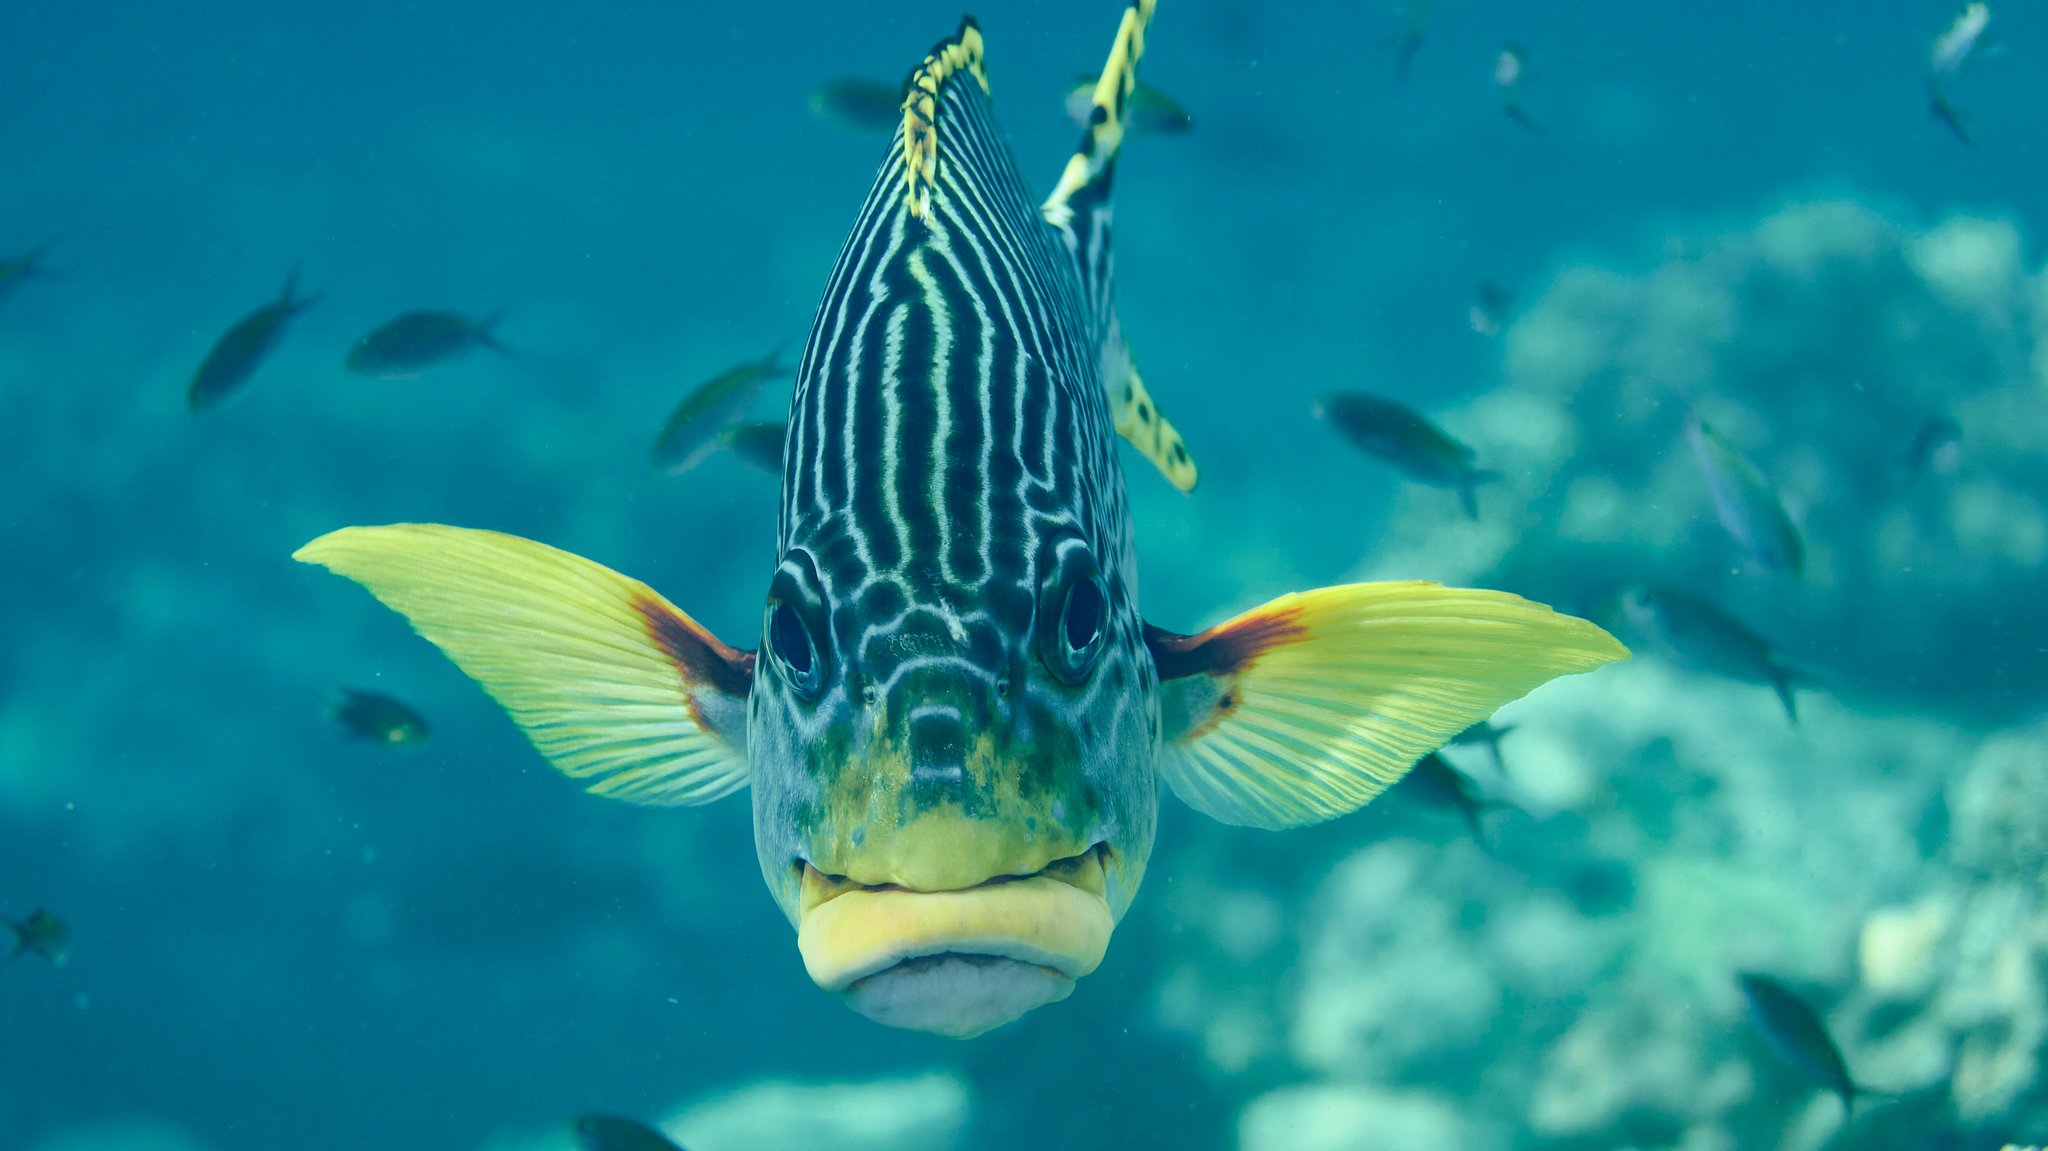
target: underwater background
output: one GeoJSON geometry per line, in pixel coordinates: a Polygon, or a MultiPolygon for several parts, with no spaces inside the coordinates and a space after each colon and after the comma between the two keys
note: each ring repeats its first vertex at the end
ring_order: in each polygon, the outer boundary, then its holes
{"type": "MultiPolygon", "coordinates": [[[[1495,800],[1475,825],[1395,791],[1358,814],[1287,834],[1220,827],[1166,798],[1149,880],[1102,967],[1069,1000],[967,1043],[882,1029],[813,988],[756,868],[744,796],[690,811],[591,799],[547,767],[485,695],[372,599],[289,556],[340,525],[432,520],[521,533],[637,575],[734,643],[753,646],[774,551],[775,481],[727,453],[674,477],[649,467],[649,443],[691,386],[801,338],[887,141],[813,114],[811,94],[836,76],[901,77],[961,16],[956,4],[16,3],[0,6],[0,257],[48,251],[0,292],[0,917],[49,909],[70,926],[68,963],[25,953],[0,969],[0,1150],[105,1151],[410,1148],[560,1151],[568,1115],[605,1111],[661,1121],[691,1151],[798,1148],[1558,1149],[1961,1148],[2048,1140],[2048,284],[2043,269],[2047,12],[2015,2],[1994,9],[1995,44],[1947,89],[1972,143],[1929,114],[1928,53],[1955,5],[1445,1],[1421,15],[1387,4],[1166,0],[1141,73],[1193,113],[1189,132],[1132,136],[1119,167],[1118,298],[1125,333],[1204,472],[1186,497],[1125,451],[1146,617],[1189,632],[1290,589],[1354,579],[1425,578],[1512,590],[1613,625],[1638,658],[1546,687],[1506,711],[1499,763],[1470,745],[1445,753],[1495,800]],[[1811,674],[1792,724],[1768,688],[1689,668],[1627,632],[1616,593],[1645,580],[1710,596],[1811,674]],[[1317,399],[1354,389],[1425,410],[1499,473],[1467,521],[1450,492],[1409,484],[1315,419],[1317,399]],[[1771,477],[1805,539],[1803,573],[1761,571],[1723,530],[1684,430],[1696,410],[1771,477]],[[1747,1021],[1738,971],[1769,971],[1817,1006],[1868,1099],[1852,1117],[1747,1021]],[[490,348],[400,382],[344,370],[362,334],[416,307],[502,315],[490,348]],[[212,343],[297,268],[307,307],[241,392],[193,411],[186,389],[212,343]],[[354,739],[329,714],[342,687],[395,695],[432,725],[413,747],[354,739]],[[1494,65],[1505,42],[1527,60],[1522,122],[1504,115],[1494,65]],[[1958,429],[1935,467],[1899,466],[1931,417],[1958,429]],[[1482,280],[1510,292],[1497,333],[1470,314],[1482,280]],[[1423,30],[1404,83],[1388,40],[1423,30]]],[[[1119,4],[980,3],[997,113],[1033,186],[1048,190],[1076,139],[1065,92],[1104,58],[1119,4]]],[[[754,414],[778,419],[787,382],[770,383],[754,414]]]]}

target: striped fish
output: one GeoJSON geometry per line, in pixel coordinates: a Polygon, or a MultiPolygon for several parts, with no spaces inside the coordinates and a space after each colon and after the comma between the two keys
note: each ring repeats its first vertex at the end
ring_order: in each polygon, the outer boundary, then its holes
{"type": "Polygon", "coordinates": [[[364,585],[490,691],[551,763],[599,794],[645,804],[699,804],[750,786],[759,866],[815,983],[881,1023],[965,1038],[1064,997],[1099,963],[1147,868],[1162,781],[1185,802],[1226,823],[1281,829],[1327,819],[1362,807],[1434,747],[1547,680],[1623,658],[1626,651],[1600,628],[1510,595],[1416,583],[1361,584],[1290,595],[1196,635],[1169,633],[1140,618],[1118,434],[1186,491],[1196,466],[1134,369],[1112,303],[1110,188],[1153,0],[1125,10],[1081,142],[1047,201],[1035,203],[991,114],[981,32],[970,19],[926,56],[905,84],[901,123],[830,279],[797,371],[783,458],[778,563],[768,585],[759,651],[729,647],[647,586],[580,558],[513,536],[433,525],[344,528],[296,553],[364,585]]]}

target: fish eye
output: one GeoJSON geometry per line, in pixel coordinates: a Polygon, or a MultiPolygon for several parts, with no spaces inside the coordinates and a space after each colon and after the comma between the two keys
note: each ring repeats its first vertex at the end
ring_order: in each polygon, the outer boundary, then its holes
{"type": "Polygon", "coordinates": [[[1071,536],[1054,541],[1051,568],[1042,593],[1040,654],[1045,665],[1062,681],[1074,686],[1086,681],[1104,645],[1108,616],[1108,599],[1099,568],[1085,543],[1071,536]]]}
{"type": "Polygon", "coordinates": [[[780,567],[771,585],[765,631],[767,648],[784,679],[801,698],[814,699],[825,681],[825,651],[818,638],[822,631],[823,605],[814,568],[807,554],[793,551],[780,567]]]}

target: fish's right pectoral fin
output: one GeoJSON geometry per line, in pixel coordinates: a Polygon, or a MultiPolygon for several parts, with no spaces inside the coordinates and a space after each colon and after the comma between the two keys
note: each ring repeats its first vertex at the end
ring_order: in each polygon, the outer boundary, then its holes
{"type": "Polygon", "coordinates": [[[1186,637],[1148,627],[1146,637],[1161,679],[1162,777],[1183,802],[1224,823],[1277,829],[1319,822],[1359,809],[1401,778],[1418,759],[1504,705],[1556,677],[1587,671],[1628,656],[1627,649],[1596,625],[1507,593],[1446,587],[1425,581],[1344,585],[1284,596],[1200,634],[1186,637]]]}
{"type": "Polygon", "coordinates": [[[589,782],[590,793],[647,805],[690,805],[709,802],[748,784],[745,724],[755,656],[727,646],[647,586],[591,561],[518,536],[431,524],[344,528],[314,540],[293,555],[353,580],[402,616],[504,707],[539,752],[566,775],[589,782]]]}

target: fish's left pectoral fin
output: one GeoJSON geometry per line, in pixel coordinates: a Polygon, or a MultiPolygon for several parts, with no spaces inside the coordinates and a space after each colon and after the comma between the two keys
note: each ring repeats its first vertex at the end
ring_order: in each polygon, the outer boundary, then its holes
{"type": "Polygon", "coordinates": [[[1628,650],[1600,627],[1510,594],[1416,581],[1343,585],[1287,595],[1197,635],[1183,636],[1148,627],[1146,637],[1161,679],[1162,738],[1161,775],[1183,802],[1224,823],[1277,829],[1317,823],[1359,809],[1401,778],[1418,759],[1502,706],[1556,677],[1587,671],[1628,656],[1628,650]]]}
{"type": "Polygon", "coordinates": [[[711,801],[748,784],[745,724],[755,656],[724,644],[648,586],[581,557],[518,536],[430,523],[344,528],[315,539],[293,556],[351,579],[410,622],[503,707],[541,754],[566,775],[588,782],[592,793],[647,805],[693,805],[711,801]]]}

